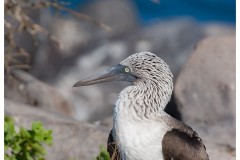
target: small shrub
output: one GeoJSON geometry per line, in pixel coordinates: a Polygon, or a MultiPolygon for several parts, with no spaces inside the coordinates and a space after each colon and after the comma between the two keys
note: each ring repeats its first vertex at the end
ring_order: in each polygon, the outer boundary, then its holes
{"type": "Polygon", "coordinates": [[[102,146],[100,146],[100,150],[99,154],[96,159],[97,160],[110,160],[110,156],[106,149],[102,146]]]}
{"type": "Polygon", "coordinates": [[[29,130],[26,129],[22,127],[21,126],[18,133],[16,132],[13,119],[11,117],[5,116],[4,121],[4,148],[5,152],[4,157],[5,160],[44,160],[44,155],[45,157],[46,152],[43,146],[43,144],[51,145],[52,143],[52,132],[51,130],[47,130],[43,127],[41,122],[33,122],[32,124],[32,128],[29,130]]]}

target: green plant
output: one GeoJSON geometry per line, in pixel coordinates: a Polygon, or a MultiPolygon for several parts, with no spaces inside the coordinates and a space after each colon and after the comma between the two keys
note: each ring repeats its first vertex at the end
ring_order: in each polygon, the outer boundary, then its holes
{"type": "Polygon", "coordinates": [[[100,151],[96,159],[97,160],[110,160],[110,156],[106,149],[102,146],[100,146],[100,151]]]}
{"type": "Polygon", "coordinates": [[[43,146],[44,144],[51,145],[52,143],[52,132],[51,130],[47,130],[43,127],[41,122],[33,122],[30,130],[28,130],[22,127],[20,127],[19,132],[16,132],[13,119],[11,117],[5,116],[4,119],[4,148],[5,152],[4,157],[5,160],[44,160],[44,156],[46,152],[43,146]]]}

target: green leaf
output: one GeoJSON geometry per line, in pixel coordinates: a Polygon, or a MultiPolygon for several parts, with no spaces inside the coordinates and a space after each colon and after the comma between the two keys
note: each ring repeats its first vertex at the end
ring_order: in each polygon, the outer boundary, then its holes
{"type": "Polygon", "coordinates": [[[97,160],[110,160],[110,156],[106,149],[102,146],[100,146],[100,152],[96,159],[97,160]]]}
{"type": "Polygon", "coordinates": [[[32,144],[33,151],[34,150],[41,154],[45,154],[45,150],[42,146],[42,145],[38,143],[36,143],[32,144]]]}
{"type": "Polygon", "coordinates": [[[40,122],[33,122],[32,125],[32,130],[37,133],[44,131],[43,130],[42,123],[40,122]]]}
{"type": "Polygon", "coordinates": [[[20,133],[18,133],[22,136],[20,137],[29,138],[31,137],[30,133],[25,129],[26,128],[20,127],[20,133]]]}
{"type": "Polygon", "coordinates": [[[12,119],[13,118],[11,118],[7,116],[5,116],[4,119],[4,140],[7,141],[12,140],[16,135],[15,129],[14,127],[14,123],[12,119]]]}
{"type": "Polygon", "coordinates": [[[22,147],[20,145],[16,144],[16,146],[15,144],[13,148],[12,146],[12,152],[15,154],[17,154],[21,151],[22,147]]]}
{"type": "Polygon", "coordinates": [[[48,145],[52,144],[52,130],[46,130],[43,126],[41,122],[33,122],[32,125],[32,129],[28,130],[22,127],[20,127],[20,131],[18,133],[15,131],[14,122],[12,118],[7,116],[5,116],[4,120],[4,146],[5,152],[4,156],[5,160],[34,160],[33,156],[34,158],[38,160],[44,160],[44,155],[45,157],[46,152],[43,146],[44,144],[48,144],[48,145]]]}

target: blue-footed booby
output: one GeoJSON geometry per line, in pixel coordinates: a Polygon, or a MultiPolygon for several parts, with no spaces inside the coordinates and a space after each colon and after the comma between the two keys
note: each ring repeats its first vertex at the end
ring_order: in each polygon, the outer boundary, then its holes
{"type": "Polygon", "coordinates": [[[110,153],[111,159],[126,160],[209,160],[205,147],[197,133],[191,128],[182,122],[168,115],[164,110],[167,104],[170,100],[173,89],[173,76],[168,65],[163,60],[152,53],[148,52],[142,52],[131,55],[114,67],[104,72],[99,75],[87,78],[76,83],[73,87],[92,85],[98,83],[114,81],[128,81],[132,84],[121,91],[115,104],[113,116],[113,128],[109,134],[108,143],[108,152],[110,153]]]}

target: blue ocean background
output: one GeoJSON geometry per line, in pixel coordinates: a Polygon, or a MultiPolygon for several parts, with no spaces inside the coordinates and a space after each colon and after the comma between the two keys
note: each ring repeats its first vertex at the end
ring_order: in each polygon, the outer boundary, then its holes
{"type": "MultiPolygon", "coordinates": [[[[197,21],[205,23],[212,22],[216,22],[229,24],[236,25],[236,0],[158,0],[131,0],[135,5],[140,23],[147,24],[154,20],[161,20],[178,17],[184,16],[191,17],[197,21]]],[[[69,1],[65,0],[65,2],[70,3],[67,5],[70,9],[81,11],[87,3],[91,3],[92,0],[73,0],[69,1]]]]}

